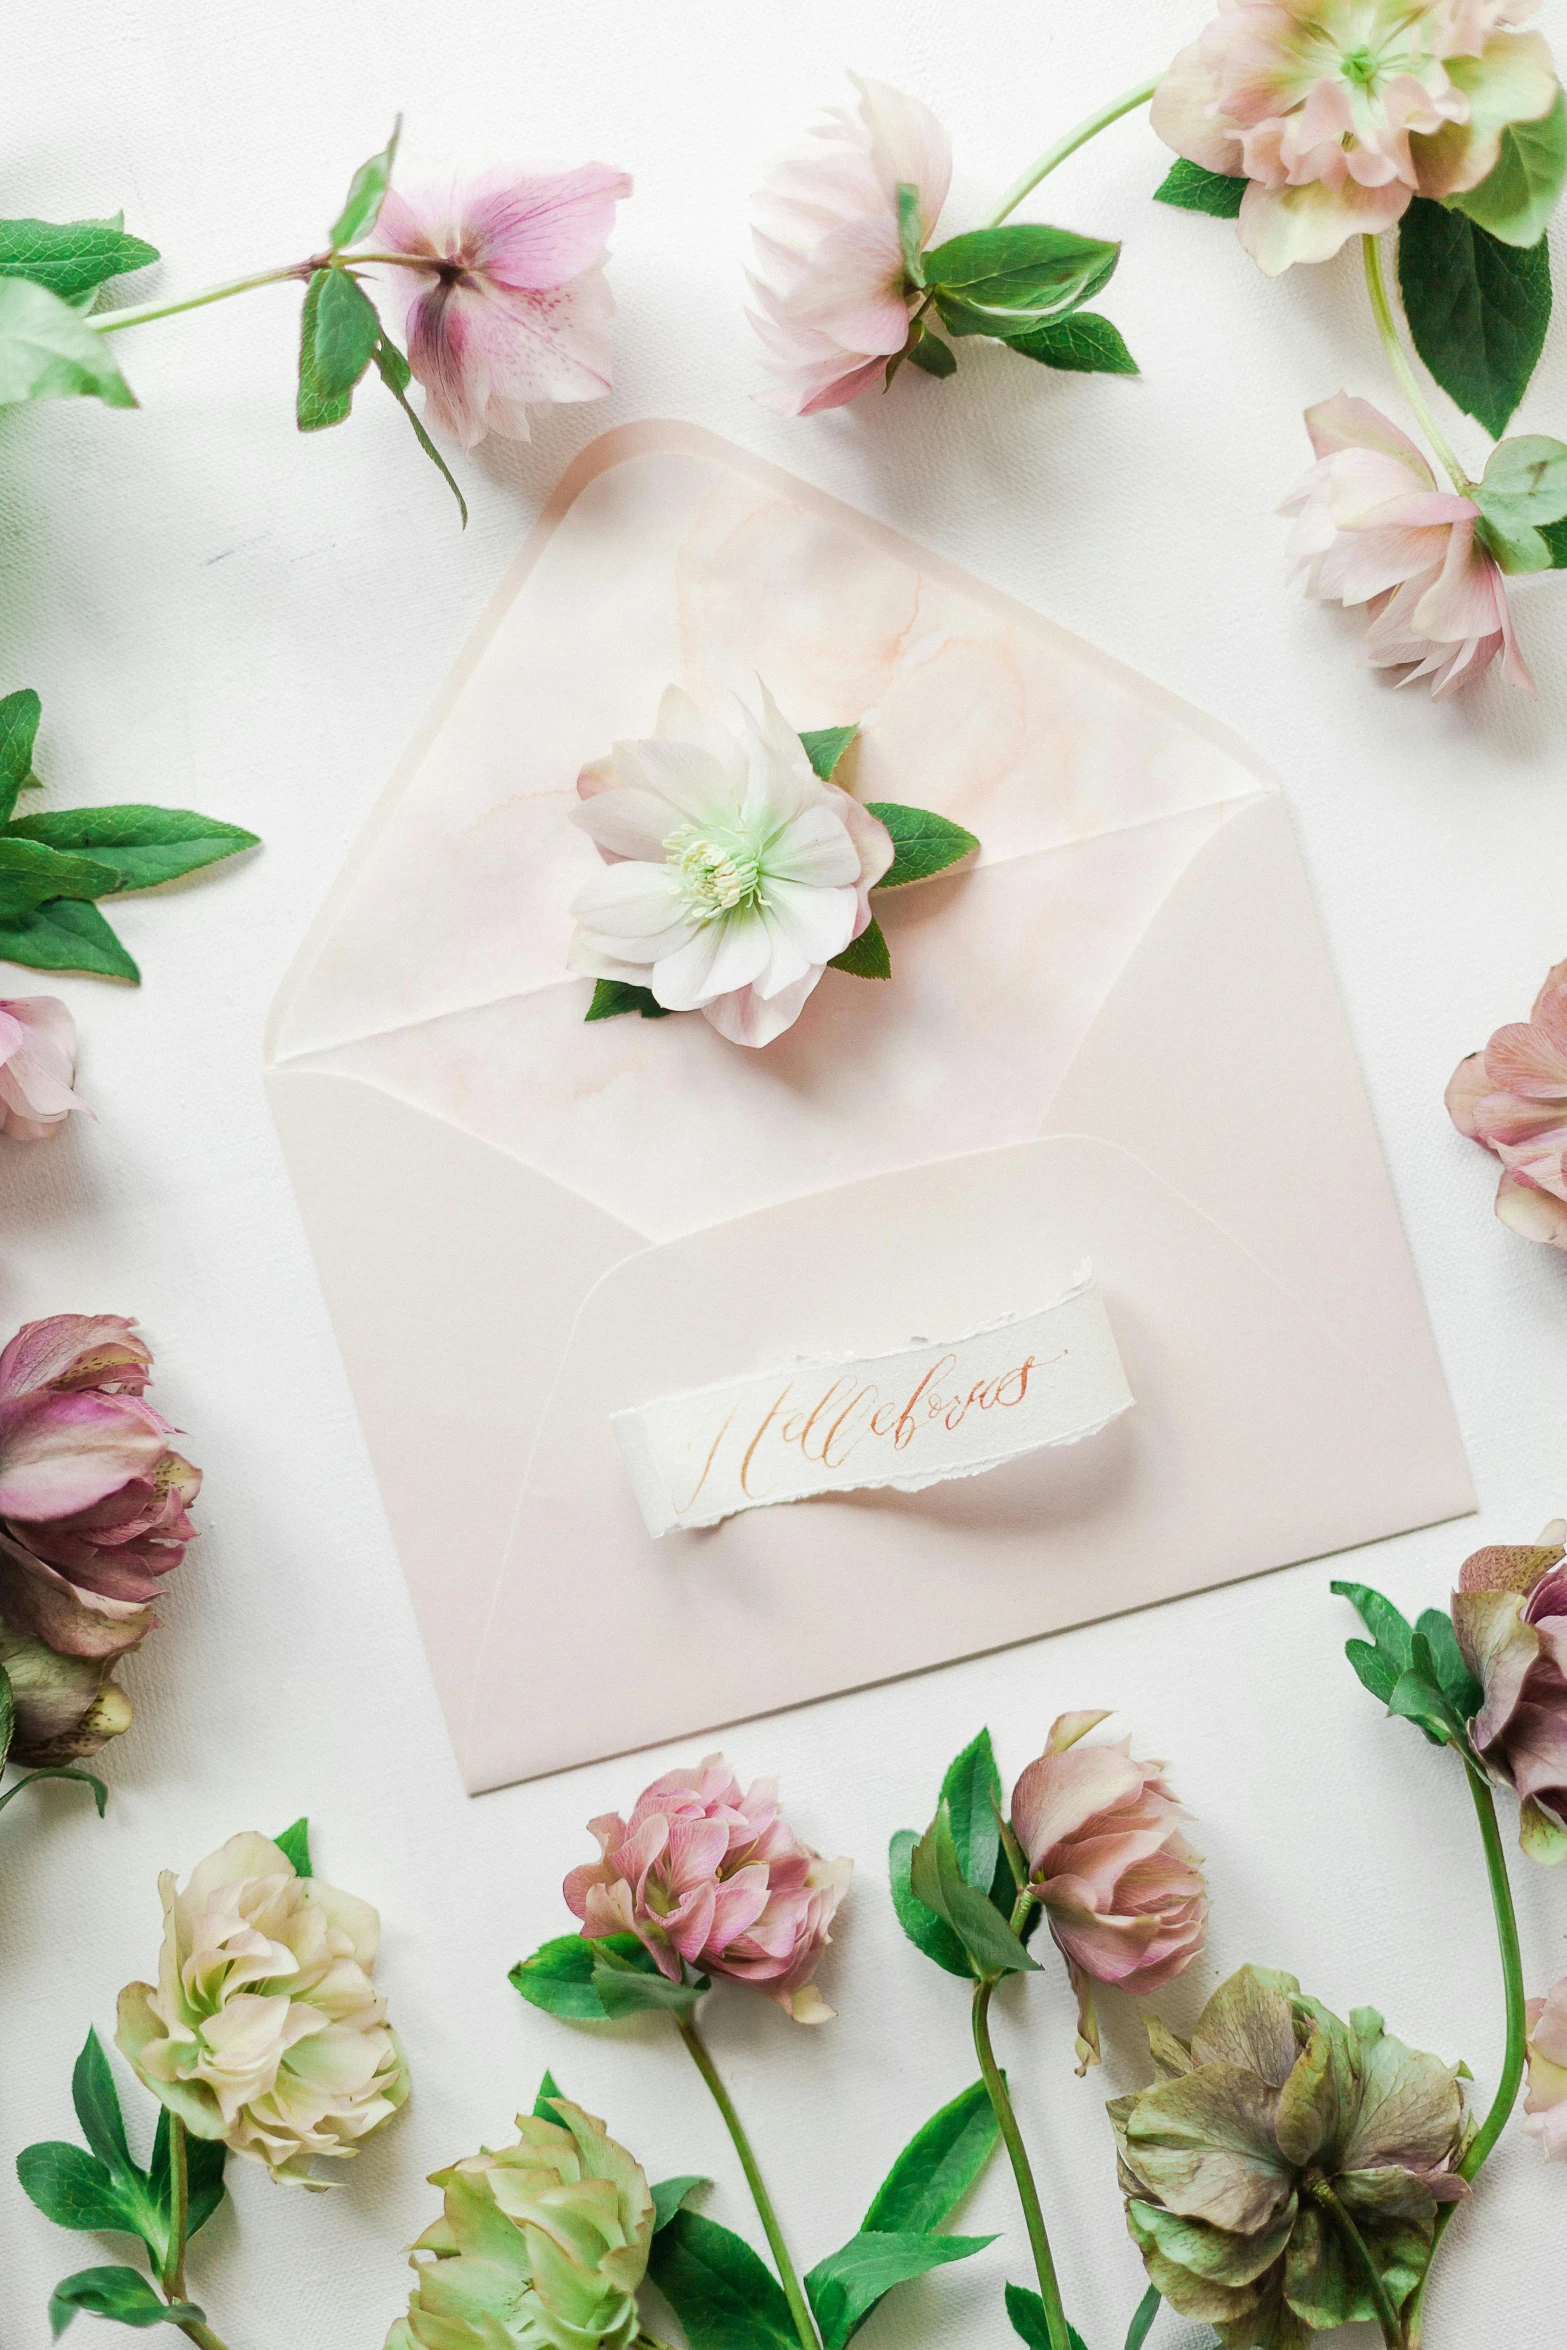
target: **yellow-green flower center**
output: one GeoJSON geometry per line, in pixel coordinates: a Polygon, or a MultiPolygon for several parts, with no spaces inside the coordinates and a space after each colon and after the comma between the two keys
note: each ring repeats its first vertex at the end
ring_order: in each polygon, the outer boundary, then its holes
{"type": "Polygon", "coordinates": [[[763,879],[759,854],[742,839],[723,840],[711,837],[694,824],[679,828],[661,843],[675,873],[689,912],[705,922],[761,902],[763,879]]]}

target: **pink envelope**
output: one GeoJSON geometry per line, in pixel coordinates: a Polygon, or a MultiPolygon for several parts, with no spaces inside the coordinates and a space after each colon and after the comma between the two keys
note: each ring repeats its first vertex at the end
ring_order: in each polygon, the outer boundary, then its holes
{"type": "Polygon", "coordinates": [[[651,423],[608,434],[572,465],[329,896],[277,998],[266,1053],[273,1106],[468,1788],[475,1791],[743,1718],[1471,1511],[1475,1496],[1283,799],[1249,753],[1209,720],[996,591],[787,475],[693,427],[651,423]],[[566,974],[570,902],[596,855],[568,816],[581,763],[651,729],[670,681],[718,712],[760,676],[796,726],[860,725],[844,777],[861,796],[939,809],[981,837],[978,864],[877,900],[894,967],[885,984],[829,971],[793,1031],[761,1052],[729,1044],[698,1016],[583,1024],[591,985],[566,974]],[[805,1356],[873,1353],[1039,1309],[1089,1259],[1137,1401],[1101,1435],[952,1483],[821,1497],[651,1539],[609,1424],[615,1412],[805,1356]]]}

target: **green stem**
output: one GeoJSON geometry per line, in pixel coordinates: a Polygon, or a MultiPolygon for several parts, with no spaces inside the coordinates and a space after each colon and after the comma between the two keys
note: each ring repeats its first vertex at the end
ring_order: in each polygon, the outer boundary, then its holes
{"type": "Polygon", "coordinates": [[[1352,2216],[1336,2194],[1328,2180],[1316,2181],[1310,2192],[1328,2214],[1360,2271],[1372,2298],[1386,2350],[1404,2350],[1404,2337],[1398,2316],[1370,2250],[1352,2216]]]}
{"type": "Polygon", "coordinates": [[[1070,2350],[1070,2339],[1054,2263],[1034,2177],[1005,2080],[996,2061],[989,2032],[988,2011],[998,1978],[993,1976],[981,1980],[975,1987],[972,2016],[974,2042],[982,2075],[1012,2167],[1034,2260],[1050,2350],[1070,2350]]]}
{"type": "MultiPolygon", "coordinates": [[[[174,2305],[186,2301],[185,2260],[189,2226],[189,2180],[186,2124],[172,2111],[169,2116],[169,2199],[170,2223],[168,2247],[158,2278],[167,2301],[174,2305]]],[[[227,2350],[219,2338],[202,2320],[177,2321],[179,2330],[204,2350],[227,2350]]]]}
{"type": "Polygon", "coordinates": [[[1468,495],[1472,486],[1464,470],[1436,420],[1406,353],[1399,335],[1383,273],[1378,237],[1367,234],[1361,238],[1367,289],[1373,316],[1385,351],[1402,392],[1459,495],[1468,495]]]}
{"type": "Polygon", "coordinates": [[[752,2147],[732,2100],[693,2021],[676,2017],[676,2027],[718,2107],[737,2154],[770,2247],[802,2350],[821,2350],[821,2344],[807,2300],[796,2273],[752,2147]]]}
{"type": "Polygon", "coordinates": [[[986,226],[999,226],[1036,186],[1065,159],[1115,121],[1151,101],[1162,76],[1155,76],[1100,107],[1047,149],[1007,191],[986,226]]]}
{"type": "Polygon", "coordinates": [[[1128,2331],[1124,2350],[1142,2350],[1159,2308],[1161,2297],[1157,2286],[1150,2285],[1135,2313],[1128,2331]]]}
{"type": "Polygon", "coordinates": [[[205,2323],[193,2320],[179,2323],[178,2329],[203,2350],[227,2350],[227,2346],[205,2323]]]}
{"type": "Polygon", "coordinates": [[[206,306],[270,284],[308,278],[321,263],[313,260],[282,267],[224,284],[170,303],[106,313],[89,318],[87,323],[101,333],[111,333],[206,306]]]}

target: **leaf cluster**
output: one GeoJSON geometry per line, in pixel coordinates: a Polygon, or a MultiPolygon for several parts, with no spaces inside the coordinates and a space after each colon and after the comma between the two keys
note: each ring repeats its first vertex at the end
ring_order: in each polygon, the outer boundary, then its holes
{"type": "MultiPolygon", "coordinates": [[[[0,1811],[25,1788],[40,1780],[63,1779],[85,1784],[92,1790],[99,1818],[104,1816],[108,1795],[107,1785],[95,1775],[74,1765],[49,1764],[33,1769],[17,1780],[0,1797],[0,1811]]],[[[0,1774],[4,1770],[15,1734],[15,1708],[12,1684],[4,1665],[0,1663],[0,1774]]]]}
{"type": "Polygon", "coordinates": [[[953,339],[986,336],[1046,366],[1075,372],[1138,373],[1137,365],[1114,323],[1081,307],[1107,284],[1119,260],[1120,245],[1040,223],[1011,223],[965,232],[922,254],[919,191],[910,184],[898,185],[900,232],[906,289],[921,296],[906,345],[888,365],[889,383],[905,358],[936,378],[951,377],[958,363],[950,344],[932,330],[937,318],[953,339]]]}
{"type": "Polygon", "coordinates": [[[1027,1870],[1011,1830],[1003,1818],[1001,1787],[988,1728],[961,1751],[945,1773],[934,1818],[922,1837],[907,1829],[894,1834],[888,1851],[893,1906],[905,1933],[923,1954],[949,1973],[977,1981],[1038,1969],[1026,1946],[1038,1920],[1038,1908],[1024,1899],[1027,1870]]]}
{"type": "Polygon", "coordinates": [[[1370,1641],[1355,1639],[1346,1643],[1346,1655],[1362,1684],[1386,1705],[1390,1713],[1412,1721],[1431,1743],[1451,1745],[1466,1759],[1472,1757],[1467,1724],[1481,1708],[1485,1695],[1464,1661],[1451,1620],[1442,1610],[1426,1610],[1413,1628],[1393,1603],[1367,1585],[1336,1580],[1330,1588],[1352,1602],[1371,1636],[1370,1641]]]}
{"type": "Polygon", "coordinates": [[[57,224],[29,218],[0,221],[0,406],[55,397],[94,396],[115,407],[137,405],[105,339],[86,317],[104,283],[140,269],[160,258],[155,247],[125,233],[122,215],[57,224]]]}
{"type": "Polygon", "coordinates": [[[552,1939],[509,1971],[509,1980],[524,1999],[545,2012],[572,2022],[604,2022],[650,2012],[669,2014],[679,2020],[687,2019],[711,1984],[706,1975],[675,1983],[664,1976],[640,1940],[632,1933],[596,1939],[573,1933],[552,1939]]]}

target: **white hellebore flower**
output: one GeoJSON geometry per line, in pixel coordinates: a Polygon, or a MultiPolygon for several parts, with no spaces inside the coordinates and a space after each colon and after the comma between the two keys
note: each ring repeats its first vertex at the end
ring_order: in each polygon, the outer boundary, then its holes
{"type": "Polygon", "coordinates": [[[409,2085],[402,2053],[372,1980],[380,1923],[373,1907],[314,1878],[300,1878],[280,1848],[257,1832],[237,1835],[199,1865],[182,1893],[167,1870],[158,1882],[166,1920],[157,1987],[133,1982],[120,1995],[116,2041],[144,2083],[198,2137],[223,2140],[232,2151],[264,2162],[276,2179],[305,2181],[313,2156],[350,2157],[361,2139],[390,2118],[406,2099],[409,2085]]]}
{"type": "Polygon", "coordinates": [[[608,759],[583,768],[574,818],[597,844],[606,867],[576,895],[570,967],[580,974],[645,986],[667,1011],[699,1010],[722,1035],[745,1046],[763,1046],[793,1024],[826,967],[872,920],[868,893],[891,865],[895,849],[886,828],[846,791],[817,777],[799,739],[763,686],[759,717],[741,703],[742,737],[710,718],[678,687],[662,697],[655,738],[617,743],[608,759]]]}

